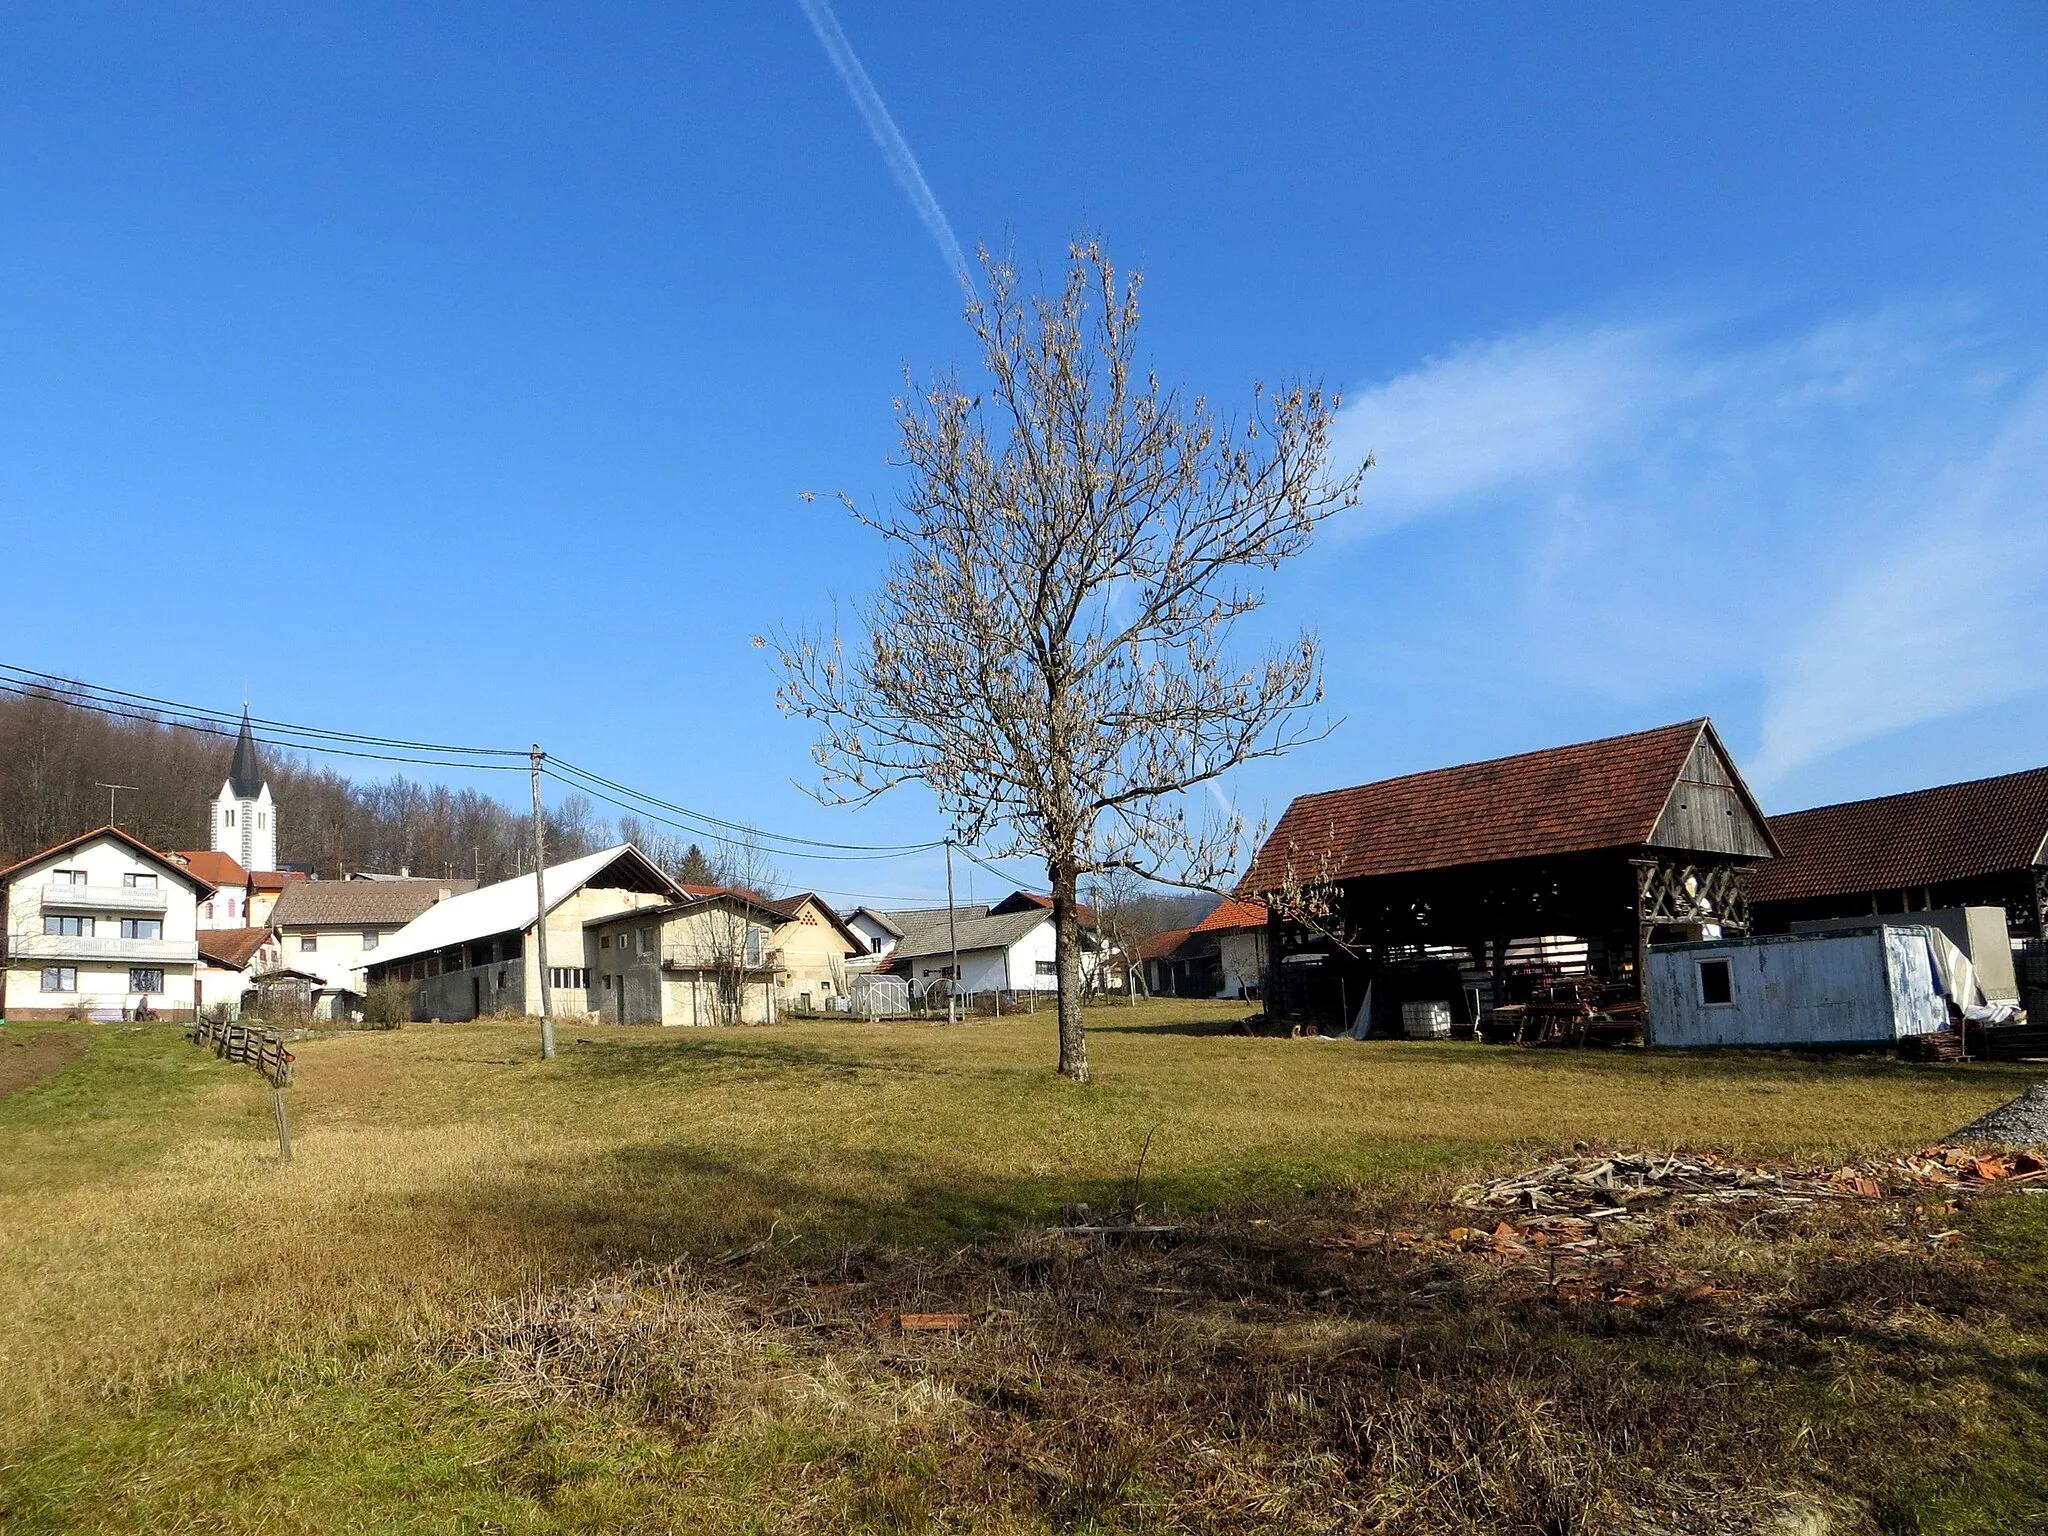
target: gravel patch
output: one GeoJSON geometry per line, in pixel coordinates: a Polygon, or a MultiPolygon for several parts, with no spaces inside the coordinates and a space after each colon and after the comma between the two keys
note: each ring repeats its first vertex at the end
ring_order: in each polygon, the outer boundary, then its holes
{"type": "Polygon", "coordinates": [[[1997,1143],[2015,1146],[2048,1145],[2048,1081],[2044,1081],[2017,1097],[1953,1133],[1949,1141],[1965,1143],[1997,1143]]]}

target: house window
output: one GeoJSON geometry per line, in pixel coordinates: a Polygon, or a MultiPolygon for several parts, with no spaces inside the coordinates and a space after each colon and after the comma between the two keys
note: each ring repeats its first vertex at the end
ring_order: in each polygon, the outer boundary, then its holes
{"type": "Polygon", "coordinates": [[[54,885],[65,885],[82,886],[88,883],[87,871],[80,869],[59,869],[52,872],[50,883],[54,885]]]}
{"type": "Polygon", "coordinates": [[[68,916],[46,915],[43,920],[45,935],[81,937],[92,937],[95,932],[95,919],[88,916],[68,916]]]}
{"type": "Polygon", "coordinates": [[[603,975],[603,990],[608,991],[612,990],[613,984],[613,977],[609,974],[603,975]]]}
{"type": "Polygon", "coordinates": [[[608,949],[611,945],[611,937],[603,934],[600,938],[600,949],[608,949]]]}
{"type": "Polygon", "coordinates": [[[160,940],[162,936],[162,920],[153,918],[123,918],[121,922],[121,938],[128,939],[160,940]]]}
{"type": "Polygon", "coordinates": [[[68,993],[77,991],[77,971],[75,967],[44,967],[41,972],[41,991],[48,993],[68,993]]]}
{"type": "Polygon", "coordinates": [[[237,908],[236,903],[231,897],[226,903],[226,916],[231,919],[237,915],[237,908]]]}
{"type": "Polygon", "coordinates": [[[1058,972],[1057,961],[1039,960],[1036,964],[1036,974],[1040,977],[1056,977],[1058,972]]]}
{"type": "Polygon", "coordinates": [[[233,809],[228,809],[223,811],[223,826],[231,829],[234,825],[235,813],[233,809]]]}
{"type": "Polygon", "coordinates": [[[378,946],[380,935],[374,931],[364,931],[361,936],[361,948],[366,951],[375,950],[378,946]]]}
{"type": "Polygon", "coordinates": [[[871,953],[878,954],[882,953],[885,941],[883,937],[878,936],[871,939],[871,953]]]}
{"type": "Polygon", "coordinates": [[[267,814],[260,812],[257,815],[257,830],[264,830],[267,826],[267,814]]]}
{"type": "Polygon", "coordinates": [[[144,968],[136,967],[129,970],[129,992],[141,994],[161,994],[164,989],[164,971],[160,968],[144,968]]]}
{"type": "MultiPolygon", "coordinates": [[[[556,987],[588,989],[588,972],[586,968],[549,967],[550,986],[556,987]]],[[[504,984],[503,971],[500,975],[500,986],[504,984]]]]}
{"type": "Polygon", "coordinates": [[[1725,960],[1705,960],[1698,963],[1700,1002],[1706,1006],[1723,1006],[1732,1004],[1732,981],[1729,962],[1725,960]]]}
{"type": "Polygon", "coordinates": [[[316,933],[301,934],[299,941],[299,949],[301,953],[310,953],[317,952],[318,946],[318,937],[316,933]]]}
{"type": "Polygon", "coordinates": [[[130,872],[123,875],[123,883],[126,888],[142,890],[156,890],[158,886],[158,877],[153,873],[144,873],[130,872]]]}
{"type": "Polygon", "coordinates": [[[212,919],[215,915],[215,904],[209,901],[205,906],[204,914],[207,919],[212,919]]]}
{"type": "Polygon", "coordinates": [[[651,939],[651,930],[642,929],[637,931],[637,953],[647,954],[652,948],[651,939]]]}

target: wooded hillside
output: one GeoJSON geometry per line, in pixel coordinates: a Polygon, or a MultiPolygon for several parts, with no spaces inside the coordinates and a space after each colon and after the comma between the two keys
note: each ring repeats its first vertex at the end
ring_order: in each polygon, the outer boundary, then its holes
{"type": "MultiPolygon", "coordinates": [[[[208,847],[207,805],[227,775],[233,739],[174,724],[116,720],[45,695],[0,698],[0,867],[107,822],[108,794],[100,782],[136,786],[117,794],[119,825],[156,848],[170,850],[208,847]]],[[[524,869],[530,833],[523,776],[508,776],[521,794],[517,809],[478,791],[423,784],[398,775],[362,784],[267,745],[262,750],[265,773],[279,808],[280,863],[336,879],[353,870],[396,872],[402,865],[417,875],[505,879],[524,869]]],[[[551,863],[607,846],[615,832],[582,797],[571,797],[547,817],[547,856],[551,863]]],[[[702,853],[630,823],[626,832],[658,858],[710,879],[702,853]]]]}

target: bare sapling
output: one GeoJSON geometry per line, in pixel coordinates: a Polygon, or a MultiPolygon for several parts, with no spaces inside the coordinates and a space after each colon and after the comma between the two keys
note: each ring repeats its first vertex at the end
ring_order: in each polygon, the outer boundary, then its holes
{"type": "Polygon", "coordinates": [[[907,484],[895,510],[870,513],[841,500],[893,547],[887,580],[863,607],[858,635],[802,633],[781,640],[781,706],[818,724],[822,798],[860,804],[913,779],[931,789],[962,842],[992,855],[1045,861],[1056,927],[1059,1073],[1087,1081],[1078,890],[1083,879],[1122,870],[1168,884],[1219,890],[1235,868],[1246,827],[1236,813],[1205,813],[1188,793],[1252,759],[1274,756],[1321,733],[1308,716],[1323,697],[1318,647],[1310,633],[1249,662],[1231,656],[1232,629],[1265,603],[1260,577],[1307,549],[1320,522],[1353,504],[1369,463],[1333,472],[1330,436],[1338,399],[1309,384],[1255,389],[1245,418],[1229,422],[1143,368],[1136,354],[1141,277],[1120,277],[1097,243],[1076,244],[1059,291],[1025,296],[1011,264],[981,252],[987,290],[967,307],[986,376],[972,387],[949,375],[897,402],[907,484]]]}

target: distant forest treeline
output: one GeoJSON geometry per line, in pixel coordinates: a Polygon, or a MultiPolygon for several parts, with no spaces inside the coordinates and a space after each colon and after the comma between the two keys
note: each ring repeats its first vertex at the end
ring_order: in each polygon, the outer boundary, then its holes
{"type": "MultiPolygon", "coordinates": [[[[120,827],[160,850],[203,849],[209,845],[208,807],[228,773],[234,740],[177,724],[114,719],[48,695],[0,697],[0,868],[108,821],[108,783],[135,787],[115,792],[120,827]]],[[[267,745],[262,748],[263,769],[279,809],[279,863],[333,879],[357,871],[482,878],[486,884],[530,870],[531,815],[474,790],[421,784],[400,776],[363,784],[267,745]]],[[[717,881],[717,863],[698,848],[626,816],[615,829],[581,796],[571,796],[545,815],[546,857],[551,864],[622,841],[633,841],[679,878],[697,884],[717,881]]]]}

